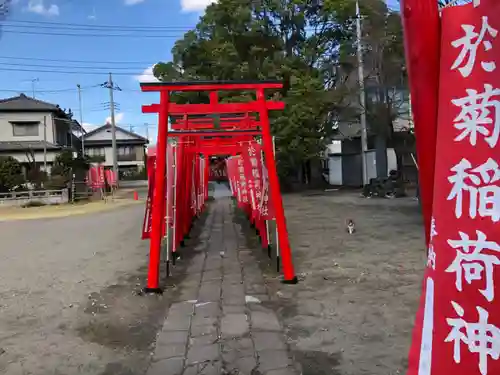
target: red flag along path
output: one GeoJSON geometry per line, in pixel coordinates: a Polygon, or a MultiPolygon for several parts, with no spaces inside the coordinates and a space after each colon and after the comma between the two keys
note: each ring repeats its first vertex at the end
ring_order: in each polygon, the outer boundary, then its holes
{"type": "Polygon", "coordinates": [[[442,13],[441,65],[440,71],[439,111],[434,187],[433,214],[422,301],[417,318],[414,337],[410,351],[408,375],[495,375],[500,374],[500,219],[500,3],[496,0],[477,0],[469,5],[445,8],[442,13]]]}

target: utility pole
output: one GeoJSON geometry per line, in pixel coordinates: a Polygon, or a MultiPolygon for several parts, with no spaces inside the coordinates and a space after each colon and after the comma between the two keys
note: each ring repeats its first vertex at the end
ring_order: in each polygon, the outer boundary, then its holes
{"type": "Polygon", "coordinates": [[[145,130],[146,138],[149,142],[149,124],[147,123],[143,124],[145,125],[145,130]]]}
{"type": "Polygon", "coordinates": [[[109,89],[110,101],[111,123],[112,143],[113,165],[113,171],[118,180],[118,170],[117,153],[116,134],[115,111],[114,95],[113,90],[122,91],[119,87],[115,86],[112,80],[112,73],[109,73],[109,80],[102,85],[101,86],[109,89]]]}
{"type": "Polygon", "coordinates": [[[46,116],[44,116],[44,124],[43,135],[44,139],[43,152],[43,158],[44,168],[44,172],[47,173],[47,131],[46,116]]]}
{"type": "Polygon", "coordinates": [[[133,132],[134,128],[134,126],[132,125],[129,126],[129,131],[132,132],[133,132]]]}
{"type": "Polygon", "coordinates": [[[356,0],[356,12],[357,44],[358,73],[359,87],[360,92],[359,96],[361,111],[360,117],[361,133],[361,149],[362,163],[363,185],[368,185],[368,175],[366,154],[368,149],[367,144],[367,129],[366,106],[365,88],[364,79],[364,67],[363,60],[362,39],[361,18],[361,14],[359,4],[359,0],[356,0]]]}
{"type": "Polygon", "coordinates": [[[81,141],[82,153],[82,157],[85,157],[85,149],[83,125],[83,114],[82,103],[81,88],[80,84],[77,84],[78,91],[79,107],[80,121],[80,125],[82,130],[81,135],[81,141]]]}

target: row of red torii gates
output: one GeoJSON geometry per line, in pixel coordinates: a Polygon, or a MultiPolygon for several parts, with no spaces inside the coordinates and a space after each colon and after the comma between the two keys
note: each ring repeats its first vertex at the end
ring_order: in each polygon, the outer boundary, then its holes
{"type": "Polygon", "coordinates": [[[146,292],[160,293],[160,262],[163,240],[167,237],[167,276],[170,272],[169,268],[170,256],[175,265],[176,254],[190,230],[194,219],[200,215],[208,195],[209,158],[213,156],[240,157],[250,145],[262,149],[262,162],[256,172],[249,169],[241,174],[242,180],[237,179],[238,186],[231,184],[232,191],[242,208],[246,208],[250,219],[260,235],[266,248],[270,245],[266,222],[270,218],[268,214],[260,215],[263,205],[256,201],[264,198],[263,193],[269,191],[276,223],[276,237],[278,259],[282,264],[284,283],[296,283],[297,279],[294,270],[285,217],[274,155],[274,146],[270,128],[268,111],[284,109],[284,102],[266,100],[266,90],[280,90],[284,85],[278,81],[255,82],[181,82],[141,83],[142,92],[160,92],[160,103],[142,106],[143,113],[158,113],[158,134],[155,156],[149,159],[149,189],[147,209],[143,231],[143,238],[150,238],[150,259],[146,292]],[[171,94],[180,92],[209,92],[209,104],[176,104],[171,101],[171,94]],[[257,100],[241,103],[219,103],[219,91],[253,91],[257,100]],[[170,227],[173,233],[169,239],[170,227]],[[266,179],[258,177],[266,175],[266,179]]]}
{"type": "MultiPolygon", "coordinates": [[[[500,143],[498,135],[500,118],[500,0],[472,0],[462,6],[449,6],[439,10],[437,0],[402,0],[401,5],[416,138],[421,197],[428,254],[422,293],[409,356],[408,375],[438,375],[449,374],[486,375],[500,374],[500,299],[494,296],[500,275],[500,234],[498,230],[500,178],[500,143]],[[460,194],[456,193],[457,183],[462,183],[460,194]]],[[[206,166],[193,168],[200,155],[237,155],[245,149],[241,145],[260,136],[264,155],[261,173],[267,167],[271,200],[274,207],[285,283],[296,283],[274,155],[268,116],[268,110],[283,110],[284,103],[266,100],[265,89],[279,90],[283,85],[278,82],[200,82],[196,83],[150,83],[141,85],[143,91],[160,92],[160,104],[142,107],[145,113],[159,113],[159,125],[155,173],[150,180],[152,186],[150,260],[147,291],[159,292],[160,250],[167,223],[174,222],[173,248],[179,245],[189,229],[191,221],[203,208],[206,197],[206,166]],[[170,102],[170,93],[182,91],[210,91],[210,104],[175,104],[170,102]],[[217,93],[222,90],[256,92],[256,100],[246,103],[219,103],[217,93]],[[175,181],[179,184],[170,200],[165,175],[171,173],[167,166],[167,155],[176,159],[175,181]],[[189,115],[240,114],[228,121],[219,123],[205,119],[193,120],[189,115]],[[173,154],[167,144],[168,137],[175,137],[178,143],[173,154]],[[172,131],[168,130],[168,115],[182,117],[172,123],[172,131]],[[173,213],[168,215],[166,203],[175,200],[173,213]]],[[[241,189],[245,181],[241,180],[231,186],[238,199],[245,203],[241,189]]],[[[253,212],[250,217],[260,229],[260,217],[253,212]]]]}

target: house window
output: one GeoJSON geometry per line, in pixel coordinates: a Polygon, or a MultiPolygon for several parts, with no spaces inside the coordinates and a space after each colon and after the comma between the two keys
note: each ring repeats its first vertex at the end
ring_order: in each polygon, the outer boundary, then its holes
{"type": "Polygon", "coordinates": [[[92,157],[97,156],[105,156],[104,149],[105,148],[90,148],[87,150],[87,154],[92,157]]]}
{"type": "Polygon", "coordinates": [[[39,126],[40,122],[11,122],[11,123],[13,127],[13,136],[17,136],[21,137],[28,136],[39,136],[39,126]]]}
{"type": "Polygon", "coordinates": [[[121,155],[131,155],[135,152],[134,151],[133,147],[125,146],[123,147],[119,147],[118,150],[118,154],[121,155]]]}

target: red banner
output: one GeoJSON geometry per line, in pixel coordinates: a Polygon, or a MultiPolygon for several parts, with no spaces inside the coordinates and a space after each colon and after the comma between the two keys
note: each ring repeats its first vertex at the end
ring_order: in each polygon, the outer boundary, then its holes
{"type": "Polygon", "coordinates": [[[91,187],[93,189],[101,189],[105,187],[105,183],[104,166],[97,164],[92,164],[87,173],[87,186],[91,187]]]}
{"type": "Polygon", "coordinates": [[[256,218],[259,214],[260,210],[260,203],[262,196],[262,187],[263,185],[261,167],[261,147],[257,142],[252,142],[245,146],[242,151],[242,155],[246,179],[248,184],[249,198],[252,209],[252,218],[256,218]]]}
{"type": "Polygon", "coordinates": [[[408,375],[495,375],[500,374],[500,301],[500,290],[496,288],[500,280],[500,168],[498,164],[500,151],[500,3],[496,0],[477,0],[468,5],[445,8],[442,15],[442,45],[437,146],[432,225],[422,302],[418,313],[410,355],[408,375]]]}
{"type": "Polygon", "coordinates": [[[275,219],[275,211],[274,206],[270,197],[268,173],[266,167],[262,164],[263,185],[262,198],[260,204],[261,208],[260,209],[261,214],[261,218],[267,220],[275,219]]]}
{"type": "MultiPolygon", "coordinates": [[[[150,238],[152,219],[152,205],[155,182],[156,164],[156,151],[154,148],[152,152],[148,152],[148,158],[147,162],[148,168],[148,195],[146,199],[146,203],[145,214],[143,224],[143,228],[142,239],[146,239],[150,238]]],[[[173,226],[173,195],[174,177],[175,155],[175,151],[173,146],[169,144],[167,147],[167,169],[165,179],[166,177],[166,198],[167,222],[169,226],[173,226]]],[[[163,235],[166,235],[166,226],[163,227],[164,232],[163,235]]]]}
{"type": "Polygon", "coordinates": [[[106,171],[105,169],[105,178],[109,186],[113,187],[117,187],[117,177],[115,173],[111,169],[107,169],[106,171]]]}
{"type": "Polygon", "coordinates": [[[249,204],[248,185],[247,179],[245,174],[244,161],[242,155],[236,157],[237,169],[237,174],[238,178],[237,182],[237,186],[239,201],[241,205],[246,207],[249,204]]]}

